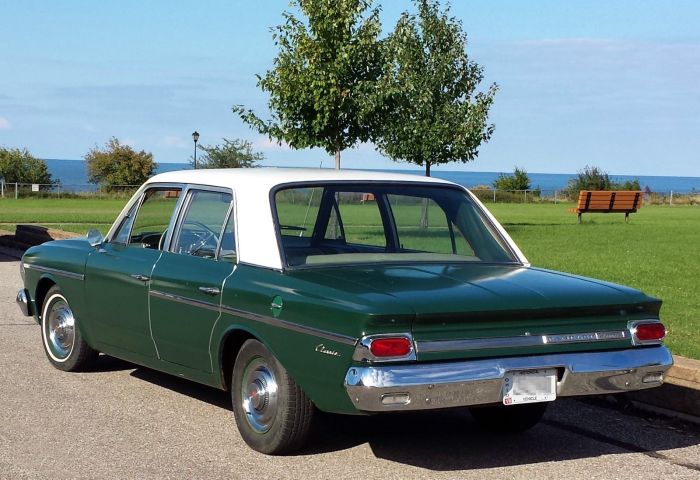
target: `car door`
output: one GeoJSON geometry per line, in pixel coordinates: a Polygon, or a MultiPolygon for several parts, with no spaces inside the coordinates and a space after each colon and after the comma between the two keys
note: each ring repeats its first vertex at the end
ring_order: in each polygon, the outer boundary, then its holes
{"type": "Polygon", "coordinates": [[[86,297],[94,329],[94,339],[103,351],[110,353],[128,352],[136,357],[157,357],[148,322],[148,285],[153,268],[161,254],[160,246],[172,219],[181,191],[181,187],[162,186],[147,189],[129,211],[114,234],[88,257],[86,265],[86,297]]]}
{"type": "Polygon", "coordinates": [[[221,292],[225,279],[233,272],[235,245],[232,194],[229,190],[192,188],[186,194],[181,214],[175,229],[171,244],[156,264],[150,282],[150,318],[152,333],[160,359],[209,373],[213,370],[209,350],[209,343],[212,330],[219,317],[221,292]]]}

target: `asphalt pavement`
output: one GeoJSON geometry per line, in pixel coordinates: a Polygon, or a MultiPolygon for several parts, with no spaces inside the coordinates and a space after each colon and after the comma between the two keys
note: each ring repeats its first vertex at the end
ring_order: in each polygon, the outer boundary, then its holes
{"type": "Polygon", "coordinates": [[[13,301],[20,284],[18,260],[0,254],[0,449],[0,479],[39,478],[123,478],[148,479],[175,478],[354,479],[463,478],[486,479],[519,478],[552,479],[643,479],[700,478],[700,429],[690,424],[609,408],[602,403],[562,398],[551,405],[542,423],[522,435],[499,435],[480,431],[468,414],[462,411],[366,417],[321,416],[308,448],[293,457],[270,457],[255,452],[245,445],[236,429],[226,393],[102,355],[92,371],[84,373],[63,373],[50,366],[42,349],[39,328],[31,318],[23,317],[13,301]]]}

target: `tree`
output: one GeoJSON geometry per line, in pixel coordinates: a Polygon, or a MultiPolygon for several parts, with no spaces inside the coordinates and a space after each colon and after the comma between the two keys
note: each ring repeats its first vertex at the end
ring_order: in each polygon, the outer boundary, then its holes
{"type": "MultiPolygon", "coordinates": [[[[207,146],[199,145],[199,149],[205,153],[198,159],[197,168],[242,168],[255,167],[257,162],[264,160],[264,155],[260,152],[253,152],[251,141],[236,139],[230,140],[223,137],[223,145],[207,146]]],[[[194,167],[194,160],[189,161],[194,167]]]]}
{"type": "Polygon", "coordinates": [[[498,178],[493,183],[494,189],[507,191],[520,190],[530,190],[531,186],[531,182],[529,176],[525,170],[515,167],[512,175],[499,174],[498,178]]]}
{"type": "Polygon", "coordinates": [[[27,149],[0,147],[0,176],[4,177],[6,183],[21,183],[44,184],[53,185],[58,183],[52,179],[45,161],[34,157],[27,149]]]}
{"type": "Polygon", "coordinates": [[[467,40],[460,21],[449,15],[449,7],[440,12],[438,0],[414,0],[418,10],[417,17],[404,11],[386,42],[385,71],[376,102],[389,112],[375,142],[382,153],[395,160],[403,160],[425,167],[426,176],[430,176],[430,166],[458,161],[464,163],[475,160],[480,144],[489,141],[495,126],[487,123],[489,110],[498,87],[494,83],[484,92],[476,92],[476,88],[483,79],[483,68],[470,60],[466,52],[467,40]]]}
{"type": "Polygon", "coordinates": [[[368,12],[372,0],[293,0],[291,4],[299,9],[306,21],[299,19],[289,12],[283,12],[285,22],[273,29],[273,38],[280,50],[272,68],[262,77],[258,76],[258,87],[270,95],[268,105],[272,118],[264,121],[252,111],[240,105],[233,108],[243,121],[261,133],[280,142],[284,141],[293,148],[321,147],[335,157],[336,168],[340,168],[340,155],[342,150],[371,139],[380,111],[371,110],[368,100],[382,71],[381,48],[378,38],[381,32],[378,9],[368,12]]]}
{"type": "Polygon", "coordinates": [[[142,150],[138,153],[129,145],[121,144],[117,138],[112,137],[105,145],[104,149],[99,149],[97,145],[84,156],[87,165],[88,181],[92,183],[98,183],[107,188],[113,188],[119,186],[140,185],[153,175],[157,166],[153,159],[153,155],[142,150]]]}

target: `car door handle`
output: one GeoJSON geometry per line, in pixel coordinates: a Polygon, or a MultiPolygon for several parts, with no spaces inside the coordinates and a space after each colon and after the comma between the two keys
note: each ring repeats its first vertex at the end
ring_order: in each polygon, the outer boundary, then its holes
{"type": "Polygon", "coordinates": [[[202,292],[208,295],[215,296],[220,294],[220,289],[219,289],[215,287],[209,287],[201,286],[197,288],[202,292]]]}
{"type": "Polygon", "coordinates": [[[133,274],[129,276],[140,281],[146,282],[150,280],[150,277],[144,275],[138,274],[133,274]]]}

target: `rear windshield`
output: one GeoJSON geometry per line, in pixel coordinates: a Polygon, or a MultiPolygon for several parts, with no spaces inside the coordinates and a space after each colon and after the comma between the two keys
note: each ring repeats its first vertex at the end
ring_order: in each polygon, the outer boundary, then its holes
{"type": "Polygon", "coordinates": [[[288,266],[307,266],[337,264],[368,263],[467,262],[512,263],[517,261],[503,239],[483,213],[462,190],[452,187],[398,184],[394,185],[354,184],[345,183],[336,185],[297,186],[278,190],[275,195],[277,223],[284,253],[288,266]]]}

